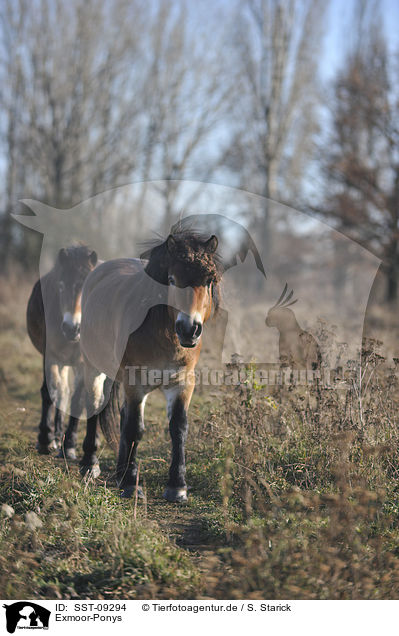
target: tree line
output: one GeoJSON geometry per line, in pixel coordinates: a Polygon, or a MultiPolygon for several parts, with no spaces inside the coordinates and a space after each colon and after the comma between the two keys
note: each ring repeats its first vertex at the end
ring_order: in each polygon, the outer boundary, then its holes
{"type": "Polygon", "coordinates": [[[41,241],[35,234],[18,227],[11,218],[21,198],[35,198],[58,208],[68,208],[100,192],[130,182],[143,182],[143,198],[147,180],[160,180],[163,227],[168,229],[180,212],[179,183],[185,179],[236,186],[264,196],[265,204],[255,223],[265,245],[270,237],[268,198],[281,201],[317,216],[376,254],[384,263],[387,300],[396,299],[399,277],[398,221],[399,209],[399,188],[397,60],[390,51],[378,5],[368,0],[355,0],[350,25],[351,36],[334,77],[326,83],[320,65],[332,53],[325,49],[331,5],[317,0],[247,0],[225,3],[157,0],[151,3],[134,0],[3,0],[0,9],[0,172],[0,267],[5,270],[16,260],[27,267],[37,260],[41,241]]]}

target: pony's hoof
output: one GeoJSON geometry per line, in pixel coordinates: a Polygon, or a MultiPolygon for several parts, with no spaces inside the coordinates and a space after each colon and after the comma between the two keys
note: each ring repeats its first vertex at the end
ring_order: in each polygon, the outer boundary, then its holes
{"type": "Polygon", "coordinates": [[[178,503],[182,503],[187,501],[187,487],[173,487],[167,486],[164,492],[163,497],[169,502],[178,503]]]}
{"type": "Polygon", "coordinates": [[[90,479],[90,478],[94,479],[98,478],[101,473],[101,470],[99,464],[96,464],[92,465],[81,465],[79,470],[82,477],[86,479],[90,479]]]}
{"type": "Polygon", "coordinates": [[[55,440],[53,440],[48,444],[42,444],[38,442],[36,445],[36,449],[40,455],[48,455],[52,453],[53,451],[57,450],[57,444],[55,440]]]}
{"type": "Polygon", "coordinates": [[[76,451],[74,448],[69,448],[65,449],[61,448],[57,454],[57,458],[66,459],[70,461],[75,461],[77,460],[77,456],[76,451]]]}
{"type": "MultiPolygon", "coordinates": [[[[122,489],[120,493],[120,497],[124,499],[126,498],[127,499],[135,497],[136,490],[136,486],[126,486],[128,487],[122,489]]],[[[141,487],[139,486],[138,485],[137,492],[137,497],[140,499],[144,499],[144,493],[141,487]]]]}

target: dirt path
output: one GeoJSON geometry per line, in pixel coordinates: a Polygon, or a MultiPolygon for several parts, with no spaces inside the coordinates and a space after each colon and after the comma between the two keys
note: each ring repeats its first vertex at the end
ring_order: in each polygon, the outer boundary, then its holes
{"type": "Polygon", "coordinates": [[[223,562],[219,551],[223,545],[221,541],[217,542],[210,535],[204,524],[203,516],[198,511],[194,510],[188,505],[174,505],[154,502],[148,506],[148,513],[150,518],[155,520],[162,533],[168,536],[169,540],[187,553],[206,584],[206,591],[202,599],[215,598],[215,593],[212,587],[212,580],[216,583],[223,567],[223,562]]]}
{"type": "Polygon", "coordinates": [[[172,542],[181,547],[191,552],[215,551],[219,546],[214,543],[209,541],[209,534],[204,527],[203,520],[199,514],[186,505],[154,504],[148,505],[148,513],[150,518],[155,519],[160,528],[167,534],[172,542]]]}

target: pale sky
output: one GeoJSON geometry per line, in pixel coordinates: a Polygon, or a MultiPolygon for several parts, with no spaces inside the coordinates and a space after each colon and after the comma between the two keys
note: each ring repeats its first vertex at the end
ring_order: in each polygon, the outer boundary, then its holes
{"type": "MultiPolygon", "coordinates": [[[[322,79],[330,80],[340,65],[347,46],[351,44],[351,32],[349,26],[350,18],[356,5],[359,0],[331,0],[328,16],[325,27],[325,32],[324,51],[321,63],[321,73],[322,79]]],[[[391,53],[399,51],[399,0],[378,0],[376,4],[380,6],[381,13],[391,53]]]]}

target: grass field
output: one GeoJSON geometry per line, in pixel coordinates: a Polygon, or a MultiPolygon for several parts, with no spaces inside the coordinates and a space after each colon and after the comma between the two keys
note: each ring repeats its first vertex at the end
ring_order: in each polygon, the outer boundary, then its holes
{"type": "MultiPolygon", "coordinates": [[[[115,459],[103,443],[101,453],[102,474],[96,482],[81,480],[77,466],[55,458],[37,456],[35,445],[40,409],[41,360],[26,336],[24,314],[29,287],[14,280],[0,285],[0,504],[8,504],[2,508],[0,543],[0,597],[5,599],[26,598],[199,598],[384,599],[399,597],[398,381],[393,370],[376,371],[364,396],[355,382],[350,391],[324,390],[318,394],[300,389],[269,392],[256,387],[226,392],[195,394],[190,411],[190,429],[187,447],[187,480],[191,490],[187,505],[170,504],[161,499],[169,465],[170,443],[162,395],[152,395],[146,410],[146,433],[139,449],[141,479],[146,495],[144,502],[120,501],[114,478],[115,459]]],[[[365,359],[369,371],[381,363],[372,345],[365,359]]]]}

